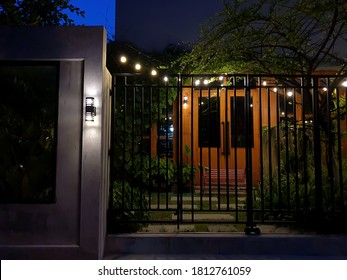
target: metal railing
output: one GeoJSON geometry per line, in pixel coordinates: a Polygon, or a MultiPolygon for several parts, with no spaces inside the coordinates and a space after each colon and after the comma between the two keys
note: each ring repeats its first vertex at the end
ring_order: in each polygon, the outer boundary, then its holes
{"type": "Polygon", "coordinates": [[[109,225],[110,231],[134,230],[142,225],[160,223],[181,225],[186,224],[246,224],[245,233],[261,233],[256,224],[269,223],[324,224],[333,222],[342,223],[345,215],[347,175],[346,154],[347,143],[346,138],[346,77],[329,75],[324,76],[228,75],[180,75],[163,78],[151,78],[139,75],[118,74],[114,76],[114,87],[112,132],[112,184],[110,188],[109,225]]]}

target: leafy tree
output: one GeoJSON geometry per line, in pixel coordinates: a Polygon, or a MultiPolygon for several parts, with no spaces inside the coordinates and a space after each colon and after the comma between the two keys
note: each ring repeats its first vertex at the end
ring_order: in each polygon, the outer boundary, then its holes
{"type": "MultiPolygon", "coordinates": [[[[290,87],[304,89],[296,93],[305,96],[306,105],[314,98],[316,106],[315,110],[304,108],[305,115],[314,113],[318,125],[306,127],[307,134],[311,128],[315,131],[315,135],[321,138],[322,155],[326,155],[326,166],[328,170],[328,179],[336,181],[340,180],[336,163],[336,152],[338,131],[337,127],[339,122],[346,114],[346,108],[345,96],[341,96],[335,87],[342,81],[341,75],[346,74],[347,60],[341,53],[347,42],[347,4],[345,0],[224,0],[224,10],[218,15],[210,20],[203,30],[200,43],[194,46],[192,52],[182,57],[179,62],[183,72],[237,73],[288,74],[300,74],[305,75],[303,79],[279,79],[277,83],[290,87]],[[315,83],[324,83],[329,86],[327,91],[321,90],[315,97],[312,88],[314,81],[311,76],[324,65],[333,65],[337,75],[335,79],[320,81],[316,78],[315,83]]],[[[322,190],[317,189],[317,196],[321,195],[322,190]]],[[[304,105],[297,101],[297,106],[304,105]]]]}
{"type": "Polygon", "coordinates": [[[73,25],[74,21],[69,17],[68,13],[75,14],[84,17],[85,13],[77,7],[69,3],[69,0],[47,0],[43,1],[35,0],[2,0],[0,4],[0,25],[25,25],[58,26],[62,25],[67,26],[73,25]]]}
{"type": "Polygon", "coordinates": [[[338,56],[337,47],[346,44],[347,36],[347,3],[343,0],[247,0],[224,0],[225,8],[221,13],[207,24],[202,33],[201,42],[194,47],[192,52],[181,60],[182,70],[190,72],[224,72],[279,73],[283,74],[294,73],[312,74],[324,62],[332,62],[336,65],[340,65],[340,71],[345,71],[347,60],[338,56]]]}

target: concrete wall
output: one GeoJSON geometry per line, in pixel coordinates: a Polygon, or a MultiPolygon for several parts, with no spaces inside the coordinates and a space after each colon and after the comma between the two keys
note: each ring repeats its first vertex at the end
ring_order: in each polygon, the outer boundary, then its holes
{"type": "Polygon", "coordinates": [[[0,27],[0,61],[32,60],[37,61],[60,61],[59,98],[56,183],[56,202],[52,204],[0,204],[0,258],[29,259],[96,259],[102,257],[106,233],[106,216],[108,193],[109,168],[108,163],[110,112],[110,99],[111,77],[106,68],[106,33],[103,27],[0,27]],[[86,122],[84,118],[86,97],[94,97],[96,106],[96,116],[94,122],[86,122]]]}

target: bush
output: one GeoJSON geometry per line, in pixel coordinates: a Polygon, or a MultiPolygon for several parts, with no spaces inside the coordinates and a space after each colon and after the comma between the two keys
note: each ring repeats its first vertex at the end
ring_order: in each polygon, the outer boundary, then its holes
{"type": "Polygon", "coordinates": [[[148,203],[145,193],[138,188],[130,186],[129,182],[125,181],[115,181],[113,185],[113,207],[112,212],[114,215],[111,219],[111,223],[113,223],[113,227],[116,232],[133,232],[139,230],[145,223],[148,219],[149,216],[148,203]]]}

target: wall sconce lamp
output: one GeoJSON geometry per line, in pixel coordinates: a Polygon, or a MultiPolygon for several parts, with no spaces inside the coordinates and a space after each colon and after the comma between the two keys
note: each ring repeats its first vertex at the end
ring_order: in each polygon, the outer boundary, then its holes
{"type": "Polygon", "coordinates": [[[94,121],[94,117],[96,116],[96,108],[94,102],[94,98],[92,97],[86,97],[86,106],[85,117],[85,121],[94,121]]]}
{"type": "Polygon", "coordinates": [[[183,101],[183,107],[184,109],[188,108],[188,97],[186,96],[184,96],[183,101]]]}

